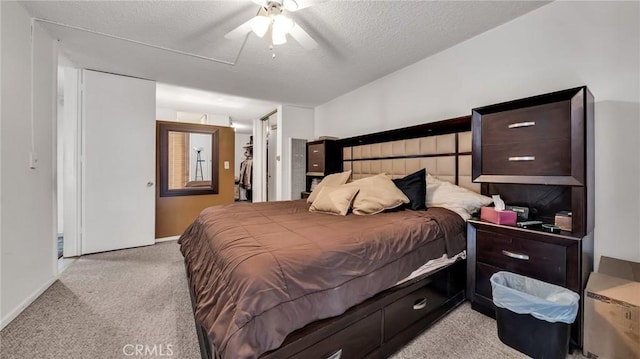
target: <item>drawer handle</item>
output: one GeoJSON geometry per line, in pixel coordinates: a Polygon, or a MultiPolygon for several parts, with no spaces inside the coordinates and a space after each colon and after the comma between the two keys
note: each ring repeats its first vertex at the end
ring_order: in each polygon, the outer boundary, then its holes
{"type": "Polygon", "coordinates": [[[311,166],[316,167],[320,166],[318,165],[320,164],[314,164],[311,166]]]}
{"type": "Polygon", "coordinates": [[[515,128],[528,127],[535,126],[535,122],[533,121],[529,121],[527,122],[523,122],[515,123],[508,125],[508,128],[515,128]]]}
{"type": "Polygon", "coordinates": [[[515,157],[509,157],[508,160],[511,161],[533,161],[535,160],[535,156],[517,156],[515,157]]]}
{"type": "Polygon", "coordinates": [[[424,298],[420,299],[415,302],[414,301],[413,309],[416,310],[420,310],[426,307],[427,303],[427,298],[424,298]]]}
{"type": "Polygon", "coordinates": [[[529,256],[524,254],[520,254],[511,252],[510,251],[502,250],[502,254],[503,254],[511,258],[522,260],[529,260],[529,256]]]}
{"type": "Polygon", "coordinates": [[[320,151],[318,150],[313,150],[313,153],[317,153],[320,151]]]}
{"type": "Polygon", "coordinates": [[[328,356],[327,359],[340,359],[342,354],[342,349],[339,349],[339,350],[328,356]]]}

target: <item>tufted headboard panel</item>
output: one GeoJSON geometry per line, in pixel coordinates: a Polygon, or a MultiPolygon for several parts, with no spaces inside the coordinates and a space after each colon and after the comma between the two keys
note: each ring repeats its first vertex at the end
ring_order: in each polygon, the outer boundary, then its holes
{"type": "Polygon", "coordinates": [[[472,183],[471,178],[471,128],[464,125],[468,117],[464,117],[439,122],[342,140],[343,144],[342,153],[344,170],[351,170],[353,180],[370,176],[380,173],[385,173],[394,178],[401,178],[424,167],[429,174],[443,180],[456,184],[476,192],[480,192],[480,184],[472,183]],[[388,141],[389,136],[395,139],[388,141]],[[450,126],[455,123],[459,125],[450,126]],[[418,136],[423,133],[427,135],[418,136]]]}

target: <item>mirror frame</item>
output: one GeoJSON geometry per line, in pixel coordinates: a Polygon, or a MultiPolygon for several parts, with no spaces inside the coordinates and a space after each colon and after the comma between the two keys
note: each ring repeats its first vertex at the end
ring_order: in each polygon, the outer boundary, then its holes
{"type": "Polygon", "coordinates": [[[219,194],[219,129],[215,126],[198,124],[157,121],[157,146],[158,161],[157,166],[159,173],[159,196],[164,197],[183,196],[204,195],[219,194]],[[199,189],[191,189],[187,188],[177,189],[168,189],[168,140],[170,131],[203,134],[211,134],[211,152],[212,156],[211,161],[211,186],[199,189]]]}

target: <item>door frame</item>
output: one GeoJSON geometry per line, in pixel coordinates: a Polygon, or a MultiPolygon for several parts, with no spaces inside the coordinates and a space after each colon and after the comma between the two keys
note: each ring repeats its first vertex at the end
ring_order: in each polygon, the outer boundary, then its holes
{"type": "Polygon", "coordinates": [[[63,258],[80,256],[82,252],[81,230],[82,218],[81,214],[82,198],[82,126],[80,117],[82,106],[82,93],[83,89],[80,69],[69,67],[62,67],[64,72],[63,95],[64,104],[62,118],[57,118],[57,121],[63,121],[62,141],[57,142],[57,146],[63,146],[63,162],[57,164],[57,171],[63,171],[63,191],[56,196],[63,198],[63,258]]]}

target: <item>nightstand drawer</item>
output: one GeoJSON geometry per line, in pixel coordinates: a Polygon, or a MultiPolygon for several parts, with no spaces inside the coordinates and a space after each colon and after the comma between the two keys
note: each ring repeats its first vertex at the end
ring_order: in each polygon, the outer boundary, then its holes
{"type": "Polygon", "coordinates": [[[571,101],[563,101],[541,105],[528,107],[488,114],[483,116],[482,125],[482,145],[499,144],[512,144],[516,147],[519,143],[528,142],[538,142],[546,139],[563,138],[570,138],[571,132],[571,121],[566,120],[567,116],[571,113],[571,101]]]}
{"type": "Polygon", "coordinates": [[[512,143],[487,145],[483,144],[482,149],[482,173],[486,175],[507,175],[530,176],[571,176],[571,142],[569,138],[561,138],[559,139],[549,139],[533,142],[512,143]]]}
{"type": "Polygon", "coordinates": [[[310,159],[308,162],[308,166],[307,170],[308,172],[319,173],[324,173],[324,161],[314,161],[310,159]]]}
{"type": "Polygon", "coordinates": [[[517,273],[562,286],[566,286],[566,247],[548,243],[478,230],[477,235],[477,261],[508,271],[517,273]]]}
{"type": "Polygon", "coordinates": [[[308,172],[319,172],[323,173],[325,169],[325,147],[323,143],[317,144],[312,144],[308,146],[308,150],[307,169],[308,172]]]}

